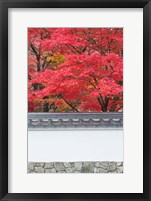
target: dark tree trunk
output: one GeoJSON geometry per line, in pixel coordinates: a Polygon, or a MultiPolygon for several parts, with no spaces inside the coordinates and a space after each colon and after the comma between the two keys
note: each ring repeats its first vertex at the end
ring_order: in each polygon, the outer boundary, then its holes
{"type": "Polygon", "coordinates": [[[109,100],[109,98],[100,96],[100,97],[97,98],[98,101],[102,109],[102,112],[107,112],[107,108],[109,100]]]}
{"type": "Polygon", "coordinates": [[[31,44],[31,48],[36,57],[37,61],[37,71],[40,71],[41,70],[40,65],[40,55],[36,49],[33,44],[31,44]]]}

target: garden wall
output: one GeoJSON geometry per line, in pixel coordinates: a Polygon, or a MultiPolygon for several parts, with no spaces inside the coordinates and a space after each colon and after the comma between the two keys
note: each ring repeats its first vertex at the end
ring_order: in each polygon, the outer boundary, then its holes
{"type": "Polygon", "coordinates": [[[39,163],[33,162],[29,162],[28,165],[28,173],[123,173],[123,162],[58,162],[42,163],[44,162],[39,163]]]}

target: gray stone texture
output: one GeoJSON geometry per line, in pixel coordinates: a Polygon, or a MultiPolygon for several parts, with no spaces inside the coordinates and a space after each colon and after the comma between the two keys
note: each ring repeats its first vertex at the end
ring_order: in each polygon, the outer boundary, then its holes
{"type": "Polygon", "coordinates": [[[82,162],[75,162],[74,164],[75,170],[81,170],[82,166],[82,162]]]}
{"type": "Polygon", "coordinates": [[[65,168],[69,168],[70,167],[70,163],[69,162],[65,162],[63,163],[65,167],[65,168]]]}
{"type": "Polygon", "coordinates": [[[48,162],[29,162],[28,165],[28,173],[123,173],[123,162],[108,161],[104,161],[100,162],[101,161],[97,161],[95,162],[48,162]]]}
{"type": "Polygon", "coordinates": [[[61,162],[55,162],[54,165],[55,170],[56,168],[56,172],[60,172],[60,174],[63,170],[64,172],[66,168],[65,167],[63,163],[61,162]]]}
{"type": "Polygon", "coordinates": [[[44,168],[47,169],[53,168],[53,164],[54,166],[53,162],[49,162],[51,163],[45,163],[44,168]]]}
{"type": "Polygon", "coordinates": [[[44,173],[44,168],[40,167],[35,167],[35,172],[38,173],[44,173]]]}

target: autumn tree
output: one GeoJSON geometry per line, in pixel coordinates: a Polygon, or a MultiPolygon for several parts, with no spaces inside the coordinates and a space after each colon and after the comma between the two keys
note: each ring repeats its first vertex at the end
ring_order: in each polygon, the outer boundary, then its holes
{"type": "Polygon", "coordinates": [[[28,33],[28,100],[29,112],[106,112],[113,111],[117,112],[123,110],[123,28],[29,28],[28,33]]]}

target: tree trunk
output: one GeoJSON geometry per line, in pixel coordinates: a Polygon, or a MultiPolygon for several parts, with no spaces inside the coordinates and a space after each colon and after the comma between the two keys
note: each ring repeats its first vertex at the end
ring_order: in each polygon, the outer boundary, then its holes
{"type": "Polygon", "coordinates": [[[107,108],[109,100],[109,98],[100,96],[100,97],[97,98],[98,101],[102,109],[102,112],[107,112],[107,108]]]}

